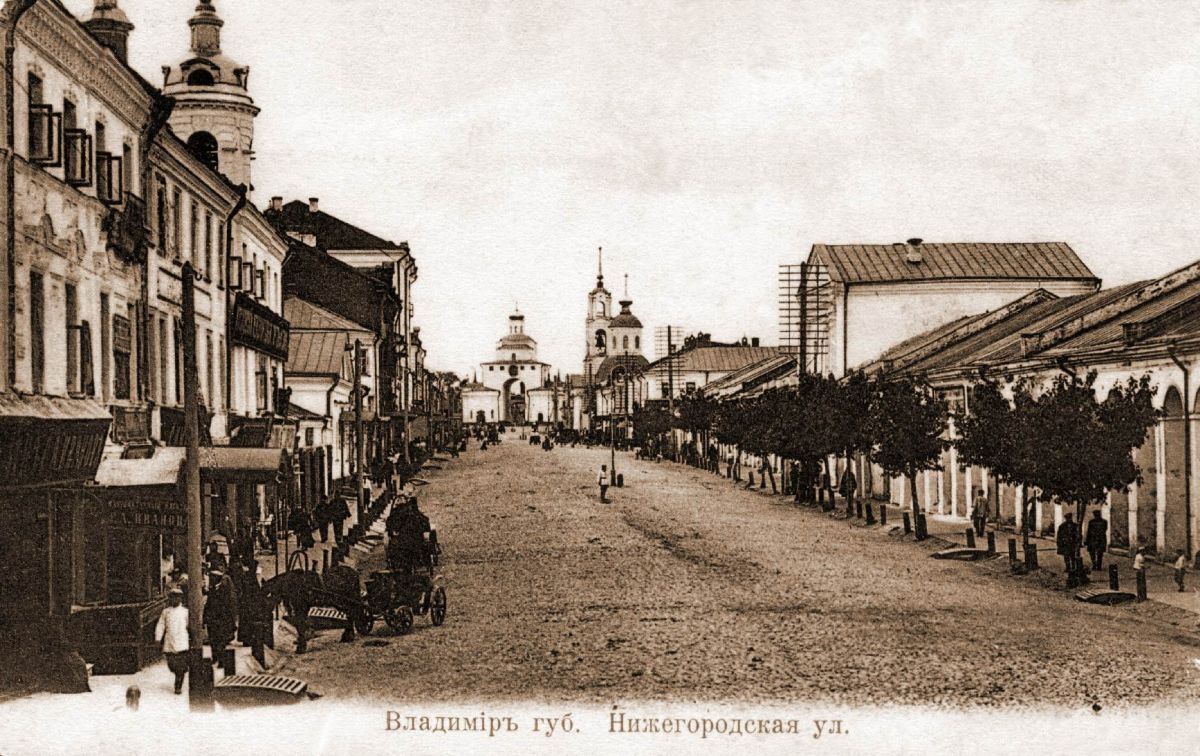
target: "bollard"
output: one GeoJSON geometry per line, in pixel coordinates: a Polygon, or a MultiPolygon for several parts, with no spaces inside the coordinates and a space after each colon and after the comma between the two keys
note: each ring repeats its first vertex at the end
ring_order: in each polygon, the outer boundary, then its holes
{"type": "Polygon", "coordinates": [[[862,518],[864,514],[864,504],[861,499],[857,499],[855,503],[856,515],[858,518],[862,518]]]}
{"type": "Polygon", "coordinates": [[[1115,591],[1119,591],[1119,583],[1118,566],[1115,564],[1110,564],[1108,569],[1110,590],[1115,591]]]}
{"type": "Polygon", "coordinates": [[[996,548],[995,531],[987,531],[987,551],[989,555],[996,555],[996,548]]]}
{"type": "Polygon", "coordinates": [[[916,521],[916,540],[925,540],[928,536],[926,515],[922,513],[918,513],[916,521]]]}
{"type": "Polygon", "coordinates": [[[907,511],[902,512],[903,528],[906,535],[912,532],[911,520],[910,515],[907,511]]]}
{"type": "Polygon", "coordinates": [[[1140,602],[1147,600],[1147,593],[1146,574],[1144,569],[1139,570],[1135,570],[1136,590],[1137,601],[1140,602]]]}
{"type": "Polygon", "coordinates": [[[886,503],[883,504],[881,504],[879,513],[880,521],[881,526],[887,526],[887,507],[886,503]]]}
{"type": "Polygon", "coordinates": [[[873,505],[869,502],[867,502],[861,506],[865,507],[866,522],[869,526],[875,524],[875,518],[874,514],[873,505]]]}
{"type": "Polygon", "coordinates": [[[973,528],[968,528],[965,530],[966,542],[966,548],[976,548],[975,532],[973,528]]]}
{"type": "Polygon", "coordinates": [[[1007,540],[1009,559],[1011,563],[1017,563],[1017,542],[1016,538],[1008,538],[1007,540]]]}
{"type": "Polygon", "coordinates": [[[1032,570],[1038,568],[1038,564],[1037,549],[1036,545],[1027,544],[1025,547],[1025,562],[1028,569],[1032,570]]]}
{"type": "Polygon", "coordinates": [[[619,473],[617,476],[616,485],[619,488],[623,488],[624,482],[623,473],[619,473]]]}

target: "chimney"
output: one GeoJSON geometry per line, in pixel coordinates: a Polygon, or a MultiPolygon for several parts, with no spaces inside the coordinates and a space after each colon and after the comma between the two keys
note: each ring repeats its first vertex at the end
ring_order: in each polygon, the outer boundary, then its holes
{"type": "Polygon", "coordinates": [[[752,337],[751,340],[751,346],[754,347],[759,347],[760,345],[760,341],[759,337],[752,337]]]}
{"type": "Polygon", "coordinates": [[[317,213],[319,209],[319,199],[315,197],[309,197],[309,209],[310,213],[317,213]]]}
{"type": "Polygon", "coordinates": [[[102,45],[111,49],[120,61],[127,64],[128,41],[129,33],[134,27],[122,10],[117,7],[117,0],[96,0],[93,16],[83,23],[89,31],[102,45]]]}
{"type": "Polygon", "coordinates": [[[272,196],[270,203],[270,209],[273,211],[278,212],[282,210],[282,196],[272,196]]]}
{"type": "Polygon", "coordinates": [[[920,247],[923,241],[921,238],[911,238],[906,241],[907,247],[907,251],[905,257],[907,263],[915,265],[923,262],[923,256],[920,250],[920,247]]]}

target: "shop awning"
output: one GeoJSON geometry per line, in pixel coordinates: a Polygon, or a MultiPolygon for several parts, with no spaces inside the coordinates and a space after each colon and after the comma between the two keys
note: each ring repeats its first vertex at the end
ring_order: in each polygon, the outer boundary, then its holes
{"type": "Polygon", "coordinates": [[[6,393],[0,395],[0,486],[61,485],[92,480],[100,461],[112,418],[105,407],[94,400],[39,396],[24,396],[6,393]]]}
{"type": "Polygon", "coordinates": [[[290,466],[288,462],[288,452],[282,449],[242,447],[206,447],[200,449],[200,465],[202,474],[208,477],[236,480],[240,482],[265,483],[273,482],[278,474],[290,475],[290,466]]]}
{"type": "Polygon", "coordinates": [[[70,399],[66,398],[34,395],[17,395],[3,392],[0,396],[0,418],[7,420],[15,420],[26,419],[31,421],[44,420],[111,421],[111,416],[105,406],[92,399],[70,399]]]}
{"type": "Polygon", "coordinates": [[[96,484],[107,487],[153,486],[172,486],[179,482],[186,455],[186,449],[178,447],[159,447],[148,459],[112,459],[102,461],[96,474],[96,484]]]}

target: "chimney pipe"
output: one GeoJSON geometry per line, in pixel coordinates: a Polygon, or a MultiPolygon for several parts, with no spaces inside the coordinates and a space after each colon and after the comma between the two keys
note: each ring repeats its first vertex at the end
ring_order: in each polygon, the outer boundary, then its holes
{"type": "Polygon", "coordinates": [[[905,242],[910,246],[917,247],[921,245],[924,239],[918,238],[910,238],[905,242]]]}
{"type": "Polygon", "coordinates": [[[760,345],[760,338],[758,337],[752,337],[751,342],[751,346],[755,347],[759,347],[760,345]]]}
{"type": "Polygon", "coordinates": [[[316,213],[319,209],[319,199],[315,197],[309,197],[309,209],[311,213],[316,213]]]}
{"type": "Polygon", "coordinates": [[[272,210],[277,212],[282,210],[282,196],[272,196],[270,206],[272,210]]]}

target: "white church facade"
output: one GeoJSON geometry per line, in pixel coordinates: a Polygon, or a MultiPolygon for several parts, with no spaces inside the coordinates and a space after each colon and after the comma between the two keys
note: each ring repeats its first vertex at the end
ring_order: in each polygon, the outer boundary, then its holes
{"type": "MultiPolygon", "coordinates": [[[[546,386],[549,380],[550,366],[538,359],[537,342],[524,331],[524,314],[515,311],[509,318],[508,332],[499,340],[493,360],[480,363],[478,374],[475,379],[464,386],[462,392],[463,422],[469,424],[504,422],[518,424],[537,421],[537,414],[531,414],[531,392],[546,386]]],[[[546,408],[542,412],[545,419],[546,408]]]]}

